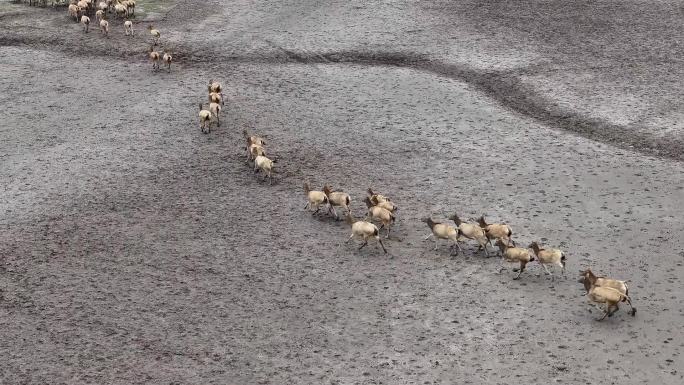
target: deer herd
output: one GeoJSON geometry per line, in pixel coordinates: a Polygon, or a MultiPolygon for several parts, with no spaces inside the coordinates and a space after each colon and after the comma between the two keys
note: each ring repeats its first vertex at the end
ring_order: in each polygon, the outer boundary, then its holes
{"type": "MultiPolygon", "coordinates": [[[[446,240],[457,253],[464,252],[460,242],[471,240],[477,244],[477,250],[489,256],[488,246],[496,246],[502,261],[519,264],[514,280],[520,279],[528,263],[537,261],[553,281],[555,276],[552,270],[556,267],[565,277],[566,255],[561,249],[543,247],[536,241],[531,242],[528,247],[518,247],[513,239],[513,230],[507,223],[487,223],[484,214],[477,221],[463,222],[456,213],[449,217],[453,224],[435,220],[429,216],[420,220],[429,227],[430,232],[424,239],[434,238],[436,251],[439,245],[439,240],[446,240]]],[[[367,195],[363,200],[367,208],[366,216],[362,219],[355,219],[350,209],[352,198],[347,192],[333,190],[327,183],[321,190],[313,190],[307,181],[303,186],[306,199],[305,210],[310,210],[313,216],[321,212],[328,213],[336,220],[340,219],[338,208],[343,211],[347,223],[351,228],[351,233],[345,243],[357,238],[362,241],[358,248],[360,250],[367,246],[369,240],[373,240],[384,253],[388,252],[382,240],[381,230],[386,229],[385,239],[389,239],[391,228],[395,223],[398,207],[388,196],[377,193],[370,188],[367,189],[367,195]]],[[[619,309],[618,302],[627,302],[631,308],[630,315],[634,316],[636,311],[628,294],[628,287],[624,281],[594,275],[591,269],[581,270],[579,282],[583,284],[589,301],[595,304],[603,314],[598,320],[602,320],[613,315],[619,309]]],[[[247,144],[248,159],[255,161],[255,170],[260,167],[255,157],[255,143],[263,143],[263,139],[243,131],[247,144]]],[[[271,176],[269,167],[269,180],[271,176]]]]}
{"type": "MultiPolygon", "coordinates": [[[[420,219],[431,230],[424,239],[434,238],[435,243],[434,250],[438,249],[440,239],[447,241],[457,253],[464,253],[461,242],[471,241],[477,244],[477,250],[489,256],[488,246],[495,247],[503,262],[518,264],[514,280],[520,279],[530,262],[537,261],[553,282],[555,275],[549,268],[558,268],[565,277],[566,255],[562,250],[542,246],[536,240],[525,247],[518,246],[514,240],[512,227],[505,223],[487,223],[483,214],[477,221],[465,222],[455,213],[448,218],[453,224],[446,221],[438,221],[429,216],[420,219]]],[[[351,232],[345,243],[357,238],[361,240],[358,250],[367,246],[370,239],[385,253],[389,253],[382,240],[381,230],[385,230],[385,239],[389,239],[392,227],[395,226],[398,208],[393,200],[368,188],[367,195],[363,200],[367,209],[365,217],[357,220],[352,214],[350,193],[335,190],[327,184],[320,190],[313,190],[308,183],[303,183],[306,200],[305,210],[312,210],[312,216],[322,209],[336,220],[340,220],[339,208],[342,212],[351,232]]],[[[128,19],[135,16],[136,0],[104,0],[95,5],[95,0],[69,0],[68,15],[81,23],[85,33],[89,32],[92,15],[97,19],[102,36],[108,36],[109,30],[108,14],[113,14],[123,22],[125,36],[133,36],[133,22],[128,19]]],[[[630,313],[633,317],[637,311],[632,304],[625,281],[595,275],[590,269],[580,271],[579,282],[583,284],[589,301],[597,306],[603,314],[599,321],[611,316],[619,309],[619,302],[626,302],[631,308],[630,313]]],[[[267,157],[265,138],[243,131],[248,162],[252,162],[254,173],[261,173],[272,185],[274,169],[277,159],[267,157]]],[[[221,83],[210,80],[208,86],[208,109],[199,103],[199,120],[201,133],[210,133],[212,122],[220,128],[220,115],[225,102],[221,83]]],[[[173,59],[170,51],[158,52],[155,48],[159,43],[162,33],[151,25],[147,27],[153,41],[148,53],[154,70],[158,70],[162,60],[169,72],[173,59]]],[[[55,0],[60,4],[66,0],[55,0]]],[[[48,0],[41,0],[45,5],[48,0]]]]}
{"type": "MultiPolygon", "coordinates": [[[[100,34],[105,37],[109,37],[110,23],[109,19],[111,15],[119,20],[123,20],[123,30],[125,36],[135,36],[134,31],[134,24],[131,18],[135,18],[136,0],[102,0],[96,3],[97,0],[61,0],[51,0],[52,7],[63,6],[67,6],[67,13],[69,17],[82,25],[82,29],[84,33],[89,33],[92,20],[94,17],[100,30],[100,34]]],[[[148,58],[152,66],[153,71],[160,70],[162,61],[167,71],[171,72],[171,65],[173,61],[173,55],[171,49],[166,48],[161,52],[156,50],[161,38],[161,32],[152,25],[148,25],[147,28],[150,34],[152,44],[148,50],[148,58]]],[[[47,6],[47,0],[28,0],[29,5],[47,6]]]]}

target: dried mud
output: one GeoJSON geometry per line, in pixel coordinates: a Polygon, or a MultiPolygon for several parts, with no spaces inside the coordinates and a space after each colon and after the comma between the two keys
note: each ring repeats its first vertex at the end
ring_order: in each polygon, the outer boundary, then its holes
{"type": "MultiPolygon", "coordinates": [[[[674,2],[657,2],[645,13],[641,2],[625,2],[620,10],[600,1],[569,10],[560,2],[542,2],[536,13],[557,23],[558,34],[520,35],[525,24],[545,32],[550,26],[525,22],[526,6],[510,9],[507,3],[447,2],[252,2],[182,1],[154,25],[161,29],[163,47],[173,49],[178,62],[170,71],[152,72],[146,60],[146,23],[136,23],[136,38],[126,38],[118,24],[105,39],[95,31],[85,35],[61,12],[27,7],[0,19],[0,177],[5,182],[0,205],[0,382],[10,384],[436,384],[440,383],[533,384],[564,383],[679,384],[683,381],[684,271],[684,189],[679,104],[681,88],[644,86],[676,55],[642,66],[642,77],[612,77],[616,63],[630,62],[668,36],[653,9],[666,11],[674,2]],[[429,231],[419,219],[429,214],[442,220],[455,211],[467,218],[486,213],[490,220],[510,222],[521,245],[537,240],[568,253],[568,275],[551,281],[535,262],[518,282],[509,266],[499,274],[500,259],[481,257],[469,243],[463,255],[450,256],[447,245],[422,240],[429,231]],[[362,216],[364,190],[370,186],[393,197],[400,209],[385,255],[372,245],[360,251],[344,242],[350,233],[347,224],[304,212],[303,181],[319,186],[327,183],[351,193],[354,214],[362,216]],[[600,324],[576,280],[576,270],[590,266],[598,272],[628,280],[637,315],[631,318],[624,309],[600,324]],[[259,180],[245,160],[241,130],[267,135],[269,152],[279,159],[274,185],[259,180]],[[195,114],[211,77],[224,83],[227,100],[222,126],[203,136],[195,114]],[[581,10],[598,18],[593,23],[616,49],[590,63],[581,28],[572,35],[573,22],[553,19],[581,10]],[[650,94],[649,106],[633,105],[640,113],[621,120],[603,110],[620,91],[623,102],[650,94]],[[642,12],[642,24],[630,31],[637,53],[600,16],[620,14],[619,23],[642,12]],[[583,89],[557,74],[573,74],[578,69],[597,72],[583,89]],[[614,94],[595,99],[606,88],[614,94]]],[[[627,106],[616,102],[613,114],[627,106]]]]}

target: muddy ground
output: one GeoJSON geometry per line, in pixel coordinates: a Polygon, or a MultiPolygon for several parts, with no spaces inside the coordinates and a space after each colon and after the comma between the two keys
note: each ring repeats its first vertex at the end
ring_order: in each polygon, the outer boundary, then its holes
{"type": "Polygon", "coordinates": [[[365,1],[182,1],[154,23],[179,62],[170,71],[152,72],[146,60],[146,23],[136,23],[137,37],[127,39],[116,22],[108,39],[94,31],[86,35],[60,11],[0,4],[0,180],[0,384],[539,384],[558,383],[681,384],[684,379],[684,283],[684,209],[681,38],[681,2],[602,1],[568,2],[365,1]],[[449,257],[448,245],[422,241],[429,230],[419,219],[429,214],[442,219],[456,211],[466,218],[486,213],[491,221],[508,221],[521,245],[536,240],[566,250],[569,274],[552,282],[535,262],[518,282],[509,268],[499,274],[500,259],[482,257],[469,243],[463,255],[449,257]],[[401,208],[384,256],[374,245],[360,251],[342,243],[350,233],[346,224],[304,212],[303,181],[319,186],[329,183],[352,194],[354,214],[364,213],[363,196],[368,185],[391,196],[401,208]],[[624,309],[600,324],[576,280],[577,269],[586,268],[628,281],[638,314],[632,319],[624,309]],[[247,165],[240,132],[245,128],[268,137],[268,151],[279,159],[274,185],[259,180],[247,165]],[[209,77],[222,81],[228,98],[222,126],[205,136],[199,130],[196,116],[209,77]]]}

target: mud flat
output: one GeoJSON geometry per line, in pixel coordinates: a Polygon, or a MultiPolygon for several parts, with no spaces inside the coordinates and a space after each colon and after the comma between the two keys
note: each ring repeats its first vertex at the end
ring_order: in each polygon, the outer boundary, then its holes
{"type": "MultiPolygon", "coordinates": [[[[508,82],[541,89],[550,76],[529,66],[549,56],[505,49],[494,34],[458,22],[460,45],[445,45],[447,7],[437,1],[425,8],[399,3],[333,2],[297,4],[182,2],[157,24],[180,60],[172,72],[152,73],[145,59],[145,34],[126,40],[116,25],[108,41],[93,33],[85,37],[59,12],[28,8],[0,18],[0,179],[4,181],[0,207],[0,382],[11,384],[169,384],[288,384],[565,383],[678,384],[682,383],[684,240],[684,165],[666,153],[654,157],[651,146],[633,147],[606,138],[607,144],[521,110],[493,92],[508,82]],[[568,251],[568,276],[551,282],[536,263],[518,282],[509,267],[499,275],[499,258],[484,258],[468,243],[464,255],[451,257],[445,244],[435,251],[419,218],[429,214],[442,219],[457,210],[465,218],[481,215],[511,223],[520,244],[536,240],[568,251]],[[372,246],[359,251],[343,243],[350,231],[344,223],[304,213],[303,181],[319,186],[327,182],[352,194],[354,214],[361,216],[367,186],[392,195],[401,208],[385,256],[372,246]],[[629,281],[637,313],[634,319],[623,310],[603,323],[596,323],[574,274],[586,266],[629,281]],[[242,150],[242,128],[268,135],[269,149],[280,159],[273,187],[255,178],[242,150]],[[222,80],[228,97],[222,126],[207,136],[200,134],[195,112],[210,77],[222,80]],[[460,50],[474,52],[467,62],[460,50]]],[[[543,97],[567,106],[577,118],[592,120],[582,109],[596,111],[613,104],[566,92],[543,97]]],[[[670,118],[682,110],[662,100],[679,97],[674,87],[651,101],[670,118]]],[[[488,20],[493,11],[456,1],[472,13],[488,20]]],[[[625,89],[645,91],[627,77],[611,80],[625,89]]],[[[682,138],[678,128],[663,134],[674,143],[682,138]]],[[[624,128],[630,125],[604,116],[602,122],[624,128]]],[[[564,11],[560,4],[541,15],[564,11]]],[[[637,12],[642,3],[624,2],[637,12]]]]}

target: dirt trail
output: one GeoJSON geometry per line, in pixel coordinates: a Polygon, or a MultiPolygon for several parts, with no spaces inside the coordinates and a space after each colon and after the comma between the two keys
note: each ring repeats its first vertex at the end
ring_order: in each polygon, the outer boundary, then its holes
{"type": "MultiPolygon", "coordinates": [[[[0,202],[0,350],[8,353],[0,364],[2,383],[180,383],[184,384],[385,383],[682,383],[683,244],[683,164],[621,149],[549,127],[508,107],[477,83],[461,77],[434,76],[443,63],[422,55],[410,64],[434,71],[366,63],[317,63],[319,55],[331,62],[335,57],[270,40],[285,51],[262,42],[244,49],[206,48],[232,36],[232,27],[199,44],[227,12],[237,18],[263,12],[264,2],[250,9],[238,3],[206,19],[195,14],[184,35],[194,47],[171,73],[152,73],[137,50],[146,48],[140,36],[128,42],[115,33],[107,43],[91,35],[81,44],[71,44],[82,35],[37,34],[20,30],[1,35],[0,66],[0,108],[0,178],[6,182],[0,202]],[[428,214],[443,219],[455,210],[467,218],[486,213],[490,219],[510,222],[520,243],[536,240],[568,250],[568,277],[551,282],[536,264],[517,282],[509,269],[498,275],[500,260],[480,257],[468,243],[465,255],[449,258],[447,246],[422,241],[428,230],[418,219],[428,214]],[[340,245],[350,233],[347,225],[303,212],[305,179],[317,186],[327,182],[352,194],[355,215],[363,215],[363,194],[368,185],[392,195],[401,208],[386,257],[371,246],[358,253],[352,245],[340,245]],[[631,295],[640,313],[633,319],[623,310],[604,323],[594,322],[574,273],[584,266],[630,281],[631,295]],[[268,135],[269,150],[280,159],[276,185],[260,182],[244,159],[241,128],[268,135]],[[223,81],[229,97],[223,126],[206,136],[199,133],[195,110],[210,76],[223,81]],[[82,87],[77,73],[87,73],[90,86],[82,87]],[[307,55],[301,64],[292,55],[307,55]]],[[[180,23],[159,24],[170,45],[181,47],[180,23]]],[[[45,18],[45,29],[55,31],[65,20],[45,18]]],[[[347,10],[340,2],[329,2],[334,9],[347,10]]]]}

